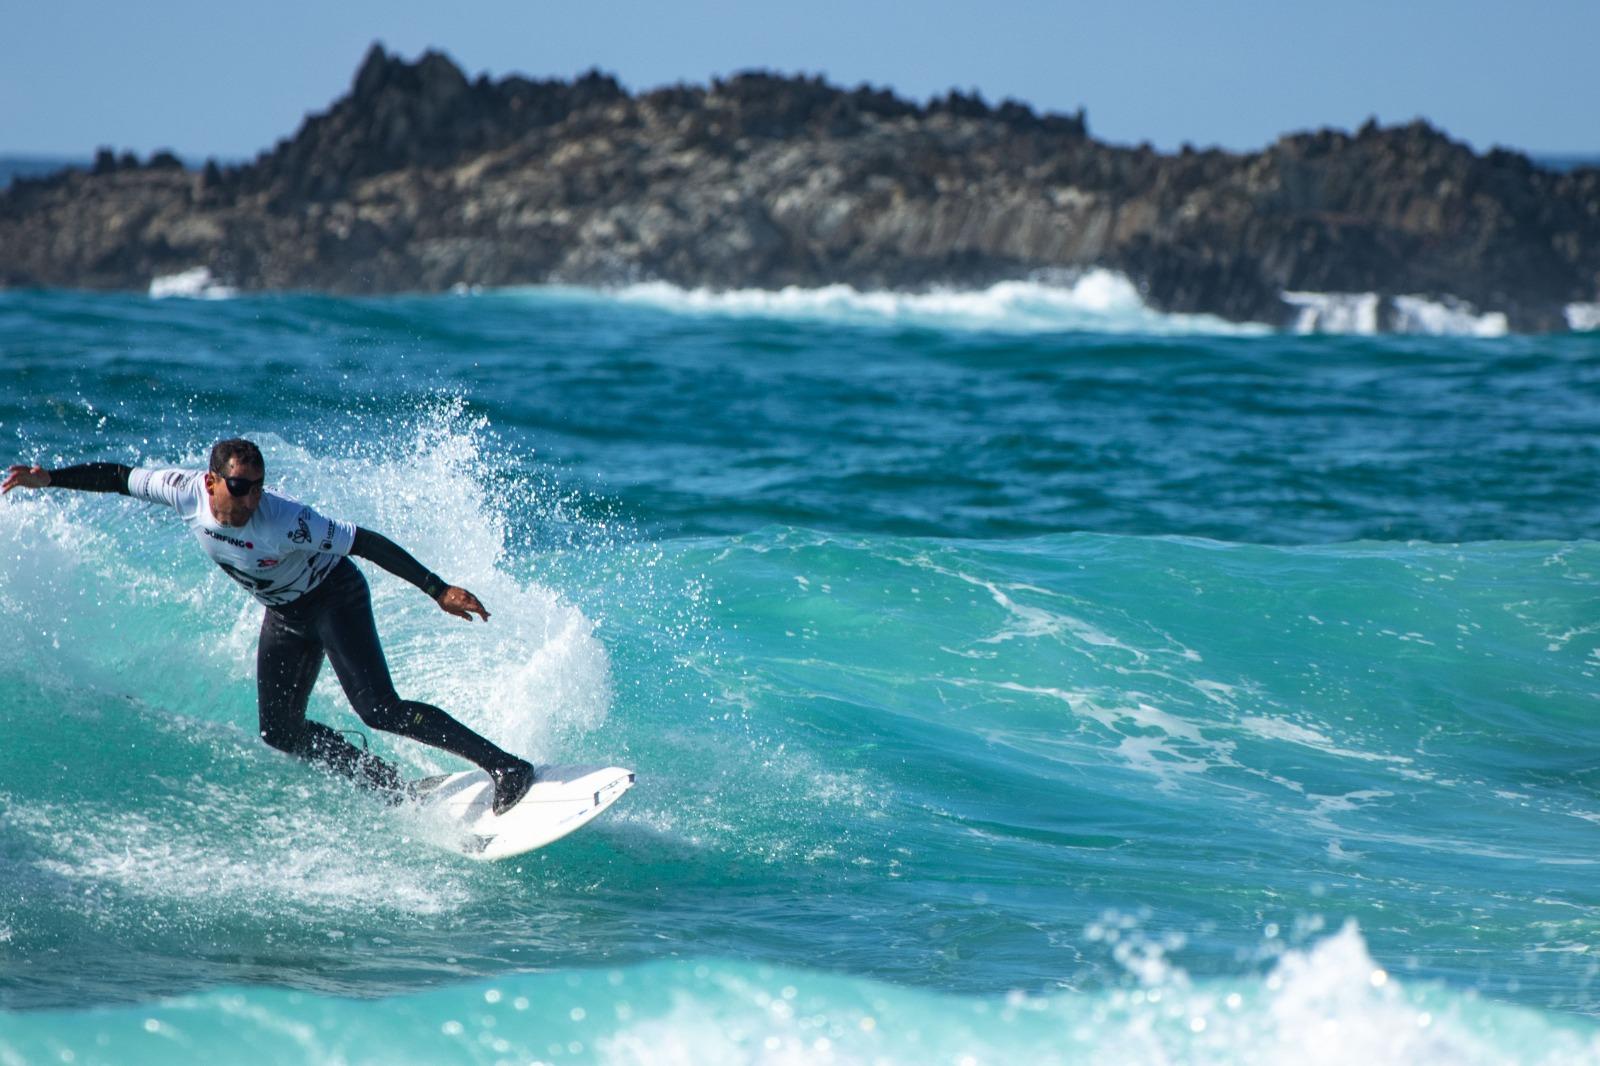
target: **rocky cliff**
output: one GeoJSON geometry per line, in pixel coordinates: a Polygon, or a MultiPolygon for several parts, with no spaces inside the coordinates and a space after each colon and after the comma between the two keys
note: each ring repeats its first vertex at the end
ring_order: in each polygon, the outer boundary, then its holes
{"type": "Polygon", "coordinates": [[[847,283],[868,289],[960,285],[1102,266],[1128,273],[1158,308],[1277,323],[1288,318],[1283,291],[1356,292],[1448,298],[1506,314],[1515,330],[1562,330],[1567,303],[1600,301],[1600,168],[1550,174],[1510,151],[1478,155],[1425,124],[1289,135],[1260,153],[1191,152],[1169,155],[1094,141],[1081,115],[1048,115],[956,94],[919,106],[884,92],[760,74],[633,95],[597,72],[571,82],[471,79],[436,52],[410,64],[373,46],[347,95],[249,165],[188,170],[166,153],[144,162],[102,151],[93,170],[19,181],[0,196],[0,286],[143,288],[155,277],[202,265],[233,287],[363,293],[544,282],[607,284],[647,279],[721,288],[847,283]]]}

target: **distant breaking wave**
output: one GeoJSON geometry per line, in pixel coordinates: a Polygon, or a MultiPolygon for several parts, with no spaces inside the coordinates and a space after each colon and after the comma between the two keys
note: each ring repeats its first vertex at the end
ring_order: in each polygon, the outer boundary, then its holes
{"type": "Polygon", "coordinates": [[[686,312],[795,319],[974,330],[1010,330],[1034,333],[1075,330],[1111,333],[1243,335],[1271,331],[1265,324],[1230,322],[1214,315],[1164,314],[1145,303],[1135,284],[1117,272],[1098,269],[1063,282],[999,282],[979,290],[936,290],[919,293],[856,290],[848,285],[775,290],[688,290],[662,282],[637,283],[615,293],[624,301],[686,312]]]}
{"type": "MultiPolygon", "coordinates": [[[[497,290],[502,292],[611,298],[683,313],[937,328],[1034,332],[1076,331],[1157,335],[1258,335],[1277,331],[1266,323],[1235,323],[1214,315],[1161,312],[1146,303],[1133,280],[1115,270],[1095,269],[1061,280],[1002,281],[983,289],[937,289],[919,293],[878,290],[864,291],[842,284],[808,288],[714,290],[706,288],[687,289],[667,282],[640,282],[612,290],[543,285],[497,290]]],[[[1398,334],[1480,337],[1506,336],[1510,331],[1506,314],[1496,311],[1482,312],[1464,300],[1408,295],[1386,298],[1377,293],[1332,293],[1286,291],[1281,296],[1295,312],[1285,331],[1300,334],[1398,334]]],[[[240,294],[202,266],[153,279],[147,294],[152,298],[228,299],[240,294]]],[[[1569,329],[1579,332],[1600,330],[1600,303],[1573,303],[1564,310],[1569,329]]],[[[483,287],[457,285],[451,295],[483,295],[483,287]]]]}
{"type": "MultiPolygon", "coordinates": [[[[616,291],[622,300],[686,312],[769,317],[1033,332],[1072,331],[1149,334],[1255,335],[1277,331],[1265,323],[1234,323],[1213,315],[1164,313],[1146,304],[1134,282],[1118,272],[1097,268],[1065,283],[1033,280],[1002,282],[980,290],[936,290],[925,293],[861,291],[848,286],[722,291],[687,289],[660,282],[636,284],[616,291]]],[[[1445,336],[1494,337],[1510,333],[1507,316],[1501,312],[1480,312],[1465,301],[1410,295],[1385,298],[1375,293],[1331,293],[1285,292],[1282,297],[1296,312],[1285,331],[1303,334],[1415,334],[1445,336]]],[[[1600,329],[1600,304],[1569,306],[1566,317],[1572,330],[1600,329]]]]}
{"type": "Polygon", "coordinates": [[[237,295],[237,290],[219,282],[207,267],[199,266],[175,274],[159,276],[151,281],[147,294],[153,299],[178,298],[205,299],[226,299],[237,295]]]}
{"type": "Polygon", "coordinates": [[[1448,298],[1437,300],[1415,295],[1398,296],[1387,300],[1376,293],[1339,293],[1285,292],[1282,298],[1299,312],[1292,328],[1297,333],[1330,333],[1371,335],[1383,332],[1403,334],[1491,337],[1506,335],[1510,331],[1507,316],[1500,312],[1481,313],[1469,303],[1448,298]]]}
{"type": "Polygon", "coordinates": [[[1595,303],[1576,303],[1566,306],[1565,315],[1570,329],[1583,332],[1590,331],[1600,331],[1600,302],[1595,303]]]}
{"type": "Polygon", "coordinates": [[[754,289],[723,291],[683,288],[663,282],[640,283],[617,290],[619,299],[684,312],[951,328],[1014,330],[1024,332],[1083,331],[1150,334],[1258,334],[1271,331],[1267,325],[1234,323],[1213,315],[1163,313],[1150,307],[1126,275],[1098,268],[1061,283],[1034,280],[1002,282],[977,290],[939,289],[922,293],[859,290],[841,283],[818,288],[788,287],[777,291],[754,289]]]}

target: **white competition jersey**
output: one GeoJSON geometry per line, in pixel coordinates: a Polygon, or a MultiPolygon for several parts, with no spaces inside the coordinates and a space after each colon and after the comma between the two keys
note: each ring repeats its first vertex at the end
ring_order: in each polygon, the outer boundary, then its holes
{"type": "Polygon", "coordinates": [[[202,470],[140,468],[133,470],[129,478],[129,494],[140,499],[173,507],[207,554],[233,578],[243,584],[263,605],[278,606],[290,603],[317,586],[354,544],[355,524],[325,517],[301,502],[263,491],[259,507],[243,527],[225,526],[212,515],[202,470]]]}

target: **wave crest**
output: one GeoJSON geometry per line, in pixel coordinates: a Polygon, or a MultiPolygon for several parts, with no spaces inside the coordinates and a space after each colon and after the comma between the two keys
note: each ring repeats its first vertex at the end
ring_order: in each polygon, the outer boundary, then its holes
{"type": "Polygon", "coordinates": [[[1097,269],[1060,280],[1004,281],[980,290],[938,289],[929,292],[863,291],[841,284],[815,288],[788,287],[780,290],[749,289],[725,291],[683,288],[663,282],[640,283],[617,290],[619,299],[684,313],[838,321],[848,323],[956,329],[1031,332],[1073,331],[1154,334],[1245,334],[1267,332],[1265,325],[1232,323],[1212,315],[1167,314],[1149,307],[1132,281],[1115,271],[1097,269]]]}

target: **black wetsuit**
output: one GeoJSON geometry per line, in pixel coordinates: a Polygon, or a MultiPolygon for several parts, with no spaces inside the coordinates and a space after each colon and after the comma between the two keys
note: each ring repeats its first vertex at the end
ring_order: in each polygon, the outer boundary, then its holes
{"type": "MultiPolygon", "coordinates": [[[[367,581],[347,557],[339,561],[320,584],[290,603],[265,608],[257,654],[260,735],[271,746],[324,764],[368,786],[397,793],[403,786],[395,767],[351,743],[342,733],[306,717],[309,697],[326,655],[353,709],[366,725],[437,747],[467,759],[490,773],[501,792],[503,776],[528,766],[432,705],[401,699],[394,688],[377,633],[367,581]]],[[[350,555],[365,558],[413,584],[435,599],[449,586],[404,550],[381,535],[358,527],[350,555]]],[[[52,487],[128,494],[129,466],[93,462],[50,472],[52,487]]]]}
{"type": "MultiPolygon", "coordinates": [[[[257,655],[260,734],[269,745],[325,763],[370,785],[393,789],[401,786],[393,767],[354,746],[339,732],[306,718],[307,702],[326,655],[355,713],[371,728],[393,733],[460,755],[493,774],[521,762],[432,705],[401,699],[393,686],[377,633],[367,581],[353,563],[344,558],[318,586],[292,603],[265,609],[257,655]]],[[[372,559],[403,578],[411,566],[444,587],[400,548],[368,531],[359,529],[353,554],[373,558],[363,550],[366,538],[377,538],[411,565],[388,566],[383,559],[372,559]]],[[[412,582],[426,589],[423,579],[412,582]]]]}

